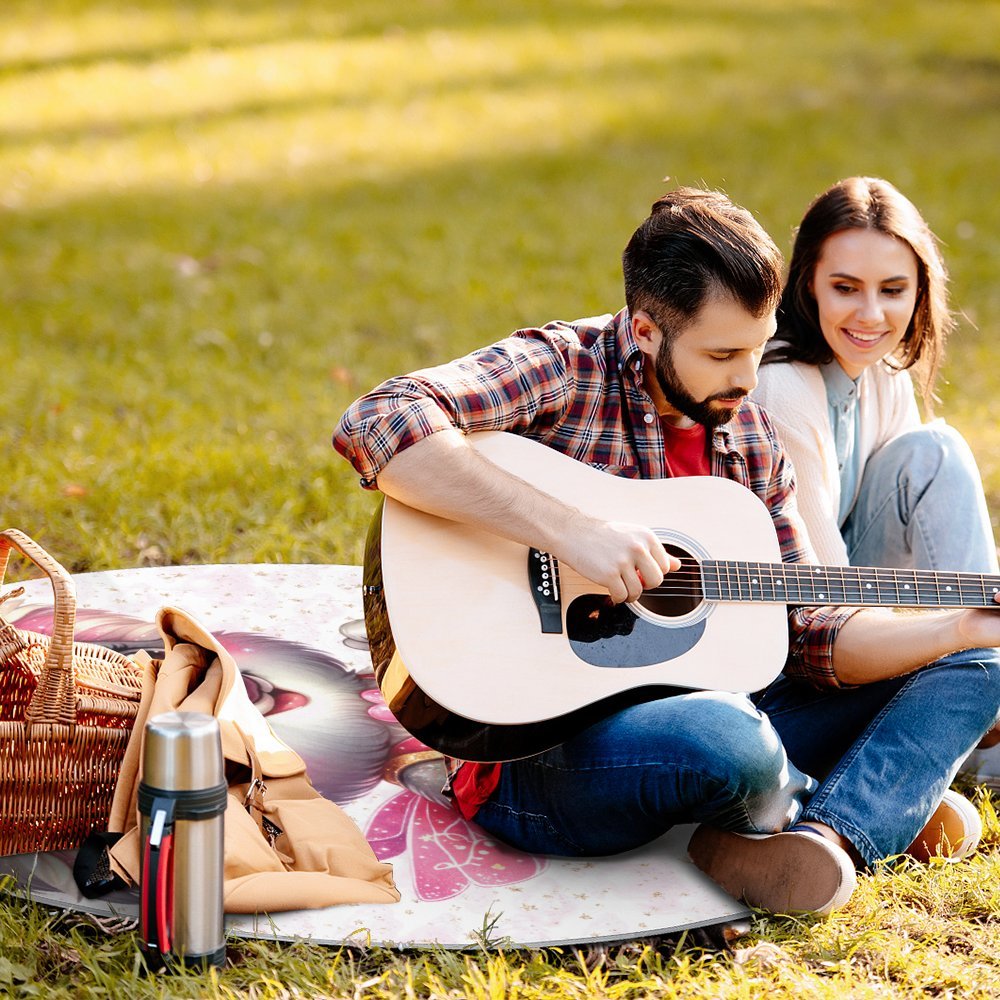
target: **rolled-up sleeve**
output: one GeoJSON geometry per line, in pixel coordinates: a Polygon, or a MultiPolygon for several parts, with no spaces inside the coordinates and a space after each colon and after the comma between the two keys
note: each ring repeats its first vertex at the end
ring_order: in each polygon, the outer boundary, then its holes
{"type": "Polygon", "coordinates": [[[405,387],[387,382],[352,404],[339,421],[333,436],[333,446],[358,472],[362,487],[376,489],[377,475],[394,455],[420,440],[438,431],[454,426],[445,412],[432,397],[406,394],[405,387]]]}
{"type": "Polygon", "coordinates": [[[785,666],[785,674],[805,681],[818,688],[835,687],[847,687],[838,679],[833,666],[833,650],[836,637],[843,624],[861,609],[828,606],[813,608],[794,608],[789,615],[790,645],[788,659],[785,666]]]}
{"type": "Polygon", "coordinates": [[[343,415],[333,434],[333,447],[353,465],[366,489],[376,488],[378,474],[394,455],[436,432],[453,427],[468,433],[489,430],[523,431],[531,426],[553,423],[565,409],[568,392],[566,353],[573,344],[542,330],[522,331],[496,344],[447,364],[390,379],[355,401],[343,415]]]}

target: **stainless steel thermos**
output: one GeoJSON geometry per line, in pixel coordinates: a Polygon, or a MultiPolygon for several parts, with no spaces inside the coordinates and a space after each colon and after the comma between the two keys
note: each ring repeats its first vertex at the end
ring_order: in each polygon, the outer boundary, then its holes
{"type": "Polygon", "coordinates": [[[223,828],[227,791],[218,720],[207,714],[175,711],[155,716],[146,723],[141,779],[138,794],[142,842],[140,890],[140,932],[142,953],[150,967],[223,965],[225,954],[223,899],[223,828]]]}

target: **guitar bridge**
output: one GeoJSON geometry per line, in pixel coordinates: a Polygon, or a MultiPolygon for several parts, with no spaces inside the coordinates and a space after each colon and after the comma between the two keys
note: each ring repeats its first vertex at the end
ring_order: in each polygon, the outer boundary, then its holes
{"type": "Polygon", "coordinates": [[[563,633],[561,597],[559,586],[558,561],[548,553],[530,547],[528,554],[528,577],[532,595],[538,611],[542,633],[563,633]]]}

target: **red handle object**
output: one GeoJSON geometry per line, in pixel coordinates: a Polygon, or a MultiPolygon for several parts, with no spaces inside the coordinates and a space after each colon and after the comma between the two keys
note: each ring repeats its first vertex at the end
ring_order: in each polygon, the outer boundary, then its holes
{"type": "Polygon", "coordinates": [[[173,905],[174,901],[173,854],[173,800],[156,799],[151,810],[149,832],[143,844],[143,858],[140,894],[140,933],[143,949],[148,956],[162,960],[172,951],[173,905]]]}

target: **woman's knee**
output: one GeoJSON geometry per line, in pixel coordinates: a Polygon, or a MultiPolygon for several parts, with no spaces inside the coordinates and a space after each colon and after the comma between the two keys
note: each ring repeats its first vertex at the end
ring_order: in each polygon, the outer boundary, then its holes
{"type": "Polygon", "coordinates": [[[942,476],[953,484],[955,476],[968,476],[978,484],[980,480],[978,469],[970,447],[960,433],[941,419],[906,432],[890,440],[869,458],[869,464],[874,468],[884,465],[912,482],[929,483],[942,476]]]}

